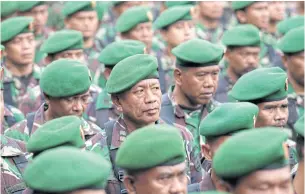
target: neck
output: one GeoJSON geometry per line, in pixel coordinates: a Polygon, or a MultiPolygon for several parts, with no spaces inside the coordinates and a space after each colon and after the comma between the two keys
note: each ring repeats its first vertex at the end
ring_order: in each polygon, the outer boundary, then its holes
{"type": "Polygon", "coordinates": [[[276,33],[277,29],[276,26],[278,22],[274,20],[272,20],[269,22],[268,31],[268,32],[273,34],[276,33]]]}
{"type": "Polygon", "coordinates": [[[199,104],[195,104],[190,101],[183,93],[179,87],[175,86],[173,93],[174,98],[176,103],[179,105],[192,109],[197,109],[201,107],[203,105],[199,104]]]}
{"type": "Polygon", "coordinates": [[[229,67],[227,69],[227,74],[228,76],[234,83],[238,81],[237,80],[240,78],[233,72],[232,67],[231,69],[229,64],[229,67]]]}
{"type": "Polygon", "coordinates": [[[124,124],[125,123],[127,128],[127,132],[130,133],[140,128],[147,126],[151,124],[155,124],[153,123],[155,122],[147,124],[141,123],[137,123],[130,120],[125,116],[125,118],[123,115],[124,120],[124,124]]]}
{"type": "Polygon", "coordinates": [[[12,61],[8,60],[6,60],[6,64],[5,65],[6,67],[12,74],[13,75],[18,77],[28,75],[31,73],[32,73],[33,69],[33,64],[21,65],[17,65],[12,63],[12,61]]]}
{"type": "Polygon", "coordinates": [[[304,86],[301,85],[294,80],[290,74],[291,73],[288,73],[288,77],[289,81],[293,88],[296,93],[296,94],[300,95],[304,95],[304,86]]]}
{"type": "Polygon", "coordinates": [[[219,19],[213,19],[205,17],[200,17],[199,19],[199,23],[206,27],[208,29],[216,29],[219,25],[219,21],[220,23],[219,19]]]}
{"type": "Polygon", "coordinates": [[[58,117],[54,115],[53,115],[51,110],[50,107],[44,112],[44,116],[45,122],[52,120],[58,117]]]}
{"type": "Polygon", "coordinates": [[[298,169],[295,177],[293,181],[293,186],[297,194],[304,194],[304,161],[300,161],[302,162],[299,162],[298,169]]]}
{"type": "Polygon", "coordinates": [[[91,38],[84,38],[84,48],[92,48],[94,44],[94,39],[90,37],[91,38]]]}
{"type": "Polygon", "coordinates": [[[176,58],[172,53],[171,51],[173,47],[174,46],[168,45],[166,48],[165,53],[166,51],[166,55],[167,55],[173,60],[176,58]]]}

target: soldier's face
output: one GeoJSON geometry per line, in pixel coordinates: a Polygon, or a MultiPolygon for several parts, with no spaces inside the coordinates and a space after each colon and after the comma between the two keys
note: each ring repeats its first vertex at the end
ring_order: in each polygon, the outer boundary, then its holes
{"type": "Polygon", "coordinates": [[[179,86],[186,97],[186,99],[188,106],[193,107],[195,106],[209,103],[214,94],[216,90],[218,85],[218,81],[219,73],[220,69],[218,65],[212,65],[214,66],[202,67],[186,68],[185,70],[175,69],[175,83],[179,86]]]}
{"type": "Polygon", "coordinates": [[[125,178],[124,183],[127,189],[129,194],[187,194],[187,184],[186,167],[185,163],[175,165],[171,166],[161,166],[142,172],[138,174],[132,178],[134,182],[131,185],[129,178],[125,178]]]}
{"type": "Polygon", "coordinates": [[[76,30],[82,32],[84,38],[92,38],[94,37],[99,25],[97,13],[96,11],[81,11],[74,14],[65,20],[65,24],[68,29],[76,30]]]}
{"type": "Polygon", "coordinates": [[[83,189],[81,190],[73,191],[68,194],[106,194],[106,193],[105,191],[100,189],[96,190],[92,189],[83,189]]]}
{"type": "Polygon", "coordinates": [[[283,20],[285,17],[286,6],[285,2],[281,1],[273,1],[269,2],[269,7],[268,5],[269,10],[270,18],[271,21],[275,21],[277,22],[283,20]]]}
{"type": "Polygon", "coordinates": [[[294,55],[288,56],[284,56],[283,58],[283,62],[288,71],[288,75],[299,85],[304,87],[304,51],[294,55]]]}
{"type": "Polygon", "coordinates": [[[290,174],[290,170],[289,166],[278,169],[266,170],[262,170],[254,172],[247,176],[241,179],[237,186],[234,190],[233,194],[265,194],[269,193],[276,194],[292,194],[294,193],[291,181],[290,174]]]}
{"type": "Polygon", "coordinates": [[[128,9],[136,6],[140,6],[143,2],[139,1],[126,1],[115,7],[113,9],[117,16],[118,17],[124,12],[128,9]]]}
{"type": "Polygon", "coordinates": [[[288,101],[289,100],[285,99],[284,100],[268,102],[265,102],[257,104],[259,108],[259,112],[255,125],[256,128],[263,127],[271,126],[278,127],[283,127],[286,125],[288,118],[289,114],[288,109],[288,101]]]}
{"type": "Polygon", "coordinates": [[[83,94],[81,94],[69,97],[61,98],[52,98],[47,99],[47,102],[49,106],[48,110],[49,110],[54,117],[55,118],[59,118],[59,117],[72,115],[79,116],[81,117],[88,105],[92,100],[89,90],[83,94]]]}
{"type": "Polygon", "coordinates": [[[32,64],[34,60],[35,54],[35,41],[34,34],[32,33],[23,33],[18,35],[11,40],[7,43],[6,42],[5,47],[4,56],[6,56],[7,60],[10,60],[13,64],[18,65],[25,65],[32,64]]]}
{"type": "Polygon", "coordinates": [[[83,50],[82,49],[78,49],[76,50],[67,50],[56,54],[55,53],[54,60],[57,60],[63,58],[78,60],[83,62],[85,61],[84,54],[83,50]]]}
{"type": "Polygon", "coordinates": [[[245,11],[238,11],[238,17],[242,24],[243,23],[247,23],[252,24],[259,28],[260,29],[267,29],[269,25],[269,19],[270,17],[268,7],[268,2],[256,2],[247,7],[245,11]]]}
{"type": "Polygon", "coordinates": [[[162,30],[161,33],[163,37],[163,38],[167,43],[169,46],[174,47],[175,47],[184,42],[194,38],[196,37],[195,27],[193,21],[189,20],[184,20],[186,21],[179,21],[169,26],[167,30],[162,30]]]}
{"type": "Polygon", "coordinates": [[[203,1],[198,4],[201,16],[204,17],[211,19],[220,19],[222,17],[224,9],[224,2],[218,1],[205,2],[203,1]]]}
{"type": "Polygon", "coordinates": [[[141,23],[139,24],[131,30],[122,36],[123,39],[129,39],[143,41],[141,42],[145,43],[148,48],[151,48],[153,36],[153,32],[152,23],[150,22],[144,22],[146,23],[141,23]]]}
{"type": "Polygon", "coordinates": [[[245,74],[255,69],[259,66],[259,57],[260,47],[240,47],[232,49],[227,49],[226,54],[225,52],[225,57],[229,64],[229,65],[228,69],[239,78],[240,77],[245,74]]]}
{"type": "Polygon", "coordinates": [[[43,32],[42,31],[46,24],[48,19],[48,5],[38,5],[40,6],[36,6],[29,11],[27,12],[22,12],[20,15],[33,17],[34,19],[34,26],[35,34],[39,34],[43,32]]]}
{"type": "Polygon", "coordinates": [[[122,93],[122,94],[118,95],[112,99],[119,111],[123,113],[124,119],[134,123],[138,125],[145,125],[150,124],[156,122],[159,118],[161,102],[161,98],[162,94],[160,88],[159,79],[146,79],[139,82],[129,90],[122,93]]]}

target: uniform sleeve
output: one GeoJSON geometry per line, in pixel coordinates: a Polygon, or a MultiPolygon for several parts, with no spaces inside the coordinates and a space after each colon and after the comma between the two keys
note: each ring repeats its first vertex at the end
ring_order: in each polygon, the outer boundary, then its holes
{"type": "Polygon", "coordinates": [[[4,135],[5,135],[11,138],[26,142],[29,140],[29,131],[27,127],[27,121],[25,120],[20,121],[22,122],[17,123],[11,127],[5,130],[4,135]]]}

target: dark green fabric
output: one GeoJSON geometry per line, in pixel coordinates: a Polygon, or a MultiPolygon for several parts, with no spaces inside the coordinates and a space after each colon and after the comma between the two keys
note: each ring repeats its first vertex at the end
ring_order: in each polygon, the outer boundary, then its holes
{"type": "Polygon", "coordinates": [[[260,46],[260,32],[258,28],[253,25],[249,24],[242,24],[244,25],[239,25],[228,30],[224,32],[222,39],[223,44],[227,46],[260,46]]]}
{"type": "Polygon", "coordinates": [[[290,17],[286,19],[281,21],[277,24],[277,28],[278,32],[284,35],[292,29],[302,26],[304,26],[304,16],[293,16],[295,17],[290,17]]]}
{"type": "Polygon", "coordinates": [[[73,30],[62,30],[56,32],[50,36],[49,36],[47,40],[45,40],[41,47],[41,52],[48,54],[56,54],[56,53],[68,50],[83,49],[83,37],[81,32],[73,30]]]}
{"type": "Polygon", "coordinates": [[[302,115],[297,121],[294,126],[296,132],[303,137],[304,137],[304,115],[302,115]]]}
{"type": "Polygon", "coordinates": [[[88,67],[84,64],[77,60],[65,59],[60,59],[55,61],[54,61],[46,67],[42,73],[40,81],[40,86],[43,92],[52,97],[66,97],[71,96],[85,92],[89,89],[92,79],[88,67]]]}
{"type": "Polygon", "coordinates": [[[164,10],[157,18],[154,23],[154,28],[156,29],[160,29],[164,28],[181,20],[191,20],[192,18],[190,14],[190,9],[191,11],[192,6],[177,6],[164,10]]]}
{"type": "Polygon", "coordinates": [[[242,9],[243,9],[256,2],[254,1],[232,1],[232,4],[231,5],[233,10],[236,11],[242,9]]]}
{"type": "Polygon", "coordinates": [[[116,23],[116,30],[121,33],[130,31],[132,29],[137,25],[141,23],[148,22],[152,22],[153,20],[153,15],[149,7],[141,6],[136,6],[138,7],[134,7],[130,8],[121,14],[116,23]]]}
{"type": "Polygon", "coordinates": [[[213,65],[218,65],[219,62],[222,58],[224,53],[224,49],[220,46],[201,39],[193,39],[183,43],[172,49],[172,53],[177,57],[177,63],[182,66],[189,67],[199,67],[213,65]]]}
{"type": "Polygon", "coordinates": [[[235,84],[232,89],[229,93],[229,96],[238,101],[274,101],[281,100],[287,97],[288,82],[287,81],[287,75],[285,71],[278,67],[272,67],[268,68],[260,68],[247,73],[240,78],[238,80],[235,84]]]}
{"type": "Polygon", "coordinates": [[[115,65],[122,60],[130,56],[137,54],[144,54],[145,48],[145,44],[139,41],[133,40],[121,40],[123,41],[119,41],[111,43],[104,48],[101,52],[99,58],[99,62],[104,64],[107,66],[113,66],[115,65]]]}
{"type": "Polygon", "coordinates": [[[287,53],[295,53],[299,52],[304,51],[304,26],[302,26],[297,28],[296,28],[289,31],[278,43],[278,47],[282,52],[287,53]]]}
{"type": "Polygon", "coordinates": [[[288,151],[288,147],[285,142],[286,142],[288,138],[288,134],[280,129],[278,128],[267,127],[267,128],[252,129],[240,132],[234,135],[224,142],[218,149],[214,156],[212,165],[214,171],[218,177],[223,178],[238,178],[261,169],[269,169],[270,165],[277,164],[283,164],[281,165],[274,166],[274,168],[280,168],[288,164],[289,155],[288,151]]]}
{"type": "Polygon", "coordinates": [[[26,17],[18,16],[20,17],[16,17],[10,18],[2,22],[1,23],[1,43],[8,41],[12,39],[16,36],[22,33],[33,31],[32,26],[33,18],[31,17],[26,17]]]}
{"type": "Polygon", "coordinates": [[[259,109],[256,105],[248,102],[237,102],[235,103],[225,103],[219,106],[206,116],[206,117],[202,122],[199,128],[200,132],[200,135],[207,137],[214,137],[236,132],[240,130],[254,128],[257,115],[258,115],[259,109]]]}
{"type": "Polygon", "coordinates": [[[167,8],[169,8],[177,6],[183,6],[190,5],[194,5],[198,2],[194,1],[165,1],[164,4],[167,8]]]}
{"type": "Polygon", "coordinates": [[[173,165],[181,163],[185,161],[186,157],[183,141],[179,130],[171,126],[164,124],[159,125],[152,125],[138,129],[129,135],[121,145],[117,153],[116,162],[117,166],[127,170],[136,170],[147,169],[163,165],[173,165]]]}
{"type": "Polygon", "coordinates": [[[121,61],[115,65],[106,84],[106,88],[107,92],[111,94],[115,93],[119,93],[124,91],[130,88],[136,84],[140,81],[144,79],[146,79],[152,75],[156,77],[157,79],[158,75],[158,64],[157,59],[153,56],[146,54],[138,54],[126,58],[121,61]]]}
{"type": "Polygon", "coordinates": [[[64,17],[68,17],[76,13],[76,12],[83,11],[92,11],[96,10],[96,2],[94,1],[66,1],[62,10],[64,17]]]}
{"type": "Polygon", "coordinates": [[[19,11],[24,12],[29,11],[34,7],[40,5],[44,3],[43,1],[19,1],[18,3],[18,7],[19,11]]]}
{"type": "Polygon", "coordinates": [[[102,189],[106,186],[107,179],[110,173],[111,166],[101,155],[71,147],[60,147],[45,151],[39,155],[30,163],[28,165],[24,173],[24,180],[29,188],[38,191],[42,191],[52,193],[68,192],[86,188],[97,188],[102,189]]]}
{"type": "Polygon", "coordinates": [[[38,129],[30,138],[28,142],[26,147],[28,152],[37,153],[53,148],[64,145],[67,145],[79,148],[83,147],[85,143],[81,136],[82,132],[81,131],[82,120],[76,116],[65,116],[55,119],[51,120],[47,122],[40,127],[38,129]]]}
{"type": "Polygon", "coordinates": [[[18,11],[18,2],[14,1],[1,1],[1,17],[6,17],[18,11]]]}

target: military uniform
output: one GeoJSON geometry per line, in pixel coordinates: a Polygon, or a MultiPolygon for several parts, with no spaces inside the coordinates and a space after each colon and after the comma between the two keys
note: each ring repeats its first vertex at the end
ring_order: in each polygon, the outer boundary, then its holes
{"type": "Polygon", "coordinates": [[[224,103],[229,101],[228,94],[228,93],[232,88],[234,84],[233,80],[231,80],[228,76],[225,71],[224,71],[220,73],[219,77],[218,86],[216,92],[214,96],[214,99],[219,102],[224,103]]]}
{"type": "Polygon", "coordinates": [[[11,194],[15,193],[17,194],[21,194],[22,192],[26,187],[22,177],[22,174],[27,164],[27,161],[25,153],[25,145],[23,142],[9,138],[3,135],[0,135],[1,141],[1,193],[4,194],[11,194]]]}
{"type": "Polygon", "coordinates": [[[2,129],[4,130],[23,120],[24,119],[24,115],[21,111],[14,107],[6,104],[4,104],[4,118],[2,122],[2,129]]]}
{"type": "Polygon", "coordinates": [[[304,95],[300,94],[296,94],[291,84],[289,82],[288,87],[288,102],[290,112],[289,113],[288,124],[290,128],[293,126],[293,125],[297,120],[299,118],[303,115],[304,115],[304,105],[305,107],[304,100],[304,95]]]}
{"type": "Polygon", "coordinates": [[[199,183],[188,185],[188,191],[189,193],[193,192],[208,191],[212,191],[216,190],[216,188],[212,181],[210,171],[204,173],[202,181],[199,183]]]}
{"type": "Polygon", "coordinates": [[[221,43],[220,40],[223,34],[226,29],[225,29],[221,26],[219,26],[215,29],[206,29],[206,27],[199,23],[197,24],[196,25],[196,33],[198,38],[209,41],[209,42],[219,44],[221,43]]]}
{"type": "Polygon", "coordinates": [[[44,27],[42,33],[43,34],[35,35],[36,49],[35,62],[41,67],[43,67],[44,66],[43,59],[45,55],[40,50],[40,48],[44,41],[53,33],[54,33],[53,29],[52,29],[48,27],[44,27]]]}

